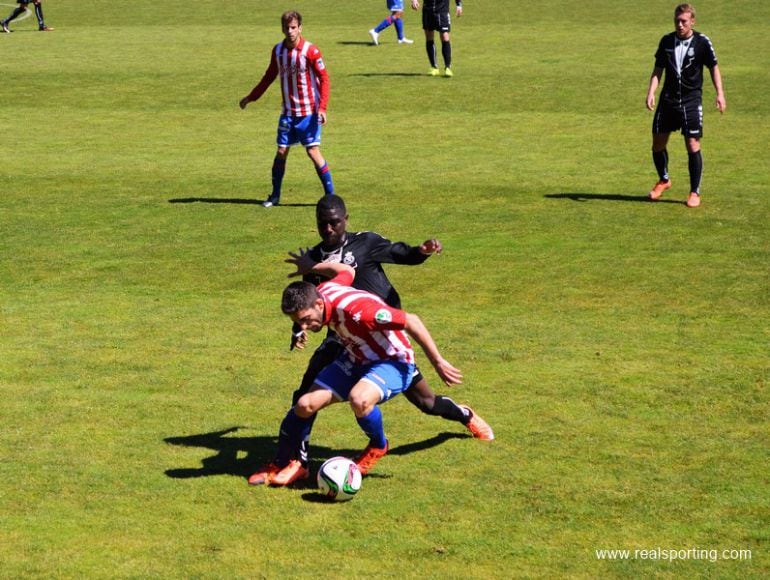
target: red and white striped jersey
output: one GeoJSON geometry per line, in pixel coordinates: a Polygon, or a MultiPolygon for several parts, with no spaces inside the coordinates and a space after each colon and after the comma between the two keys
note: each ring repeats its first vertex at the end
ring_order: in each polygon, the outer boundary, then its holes
{"type": "Polygon", "coordinates": [[[352,280],[349,274],[344,273],[318,286],[318,290],[325,302],[325,314],[324,323],[337,333],[349,354],[357,363],[364,363],[391,360],[409,363],[415,363],[414,352],[405,329],[406,323],[406,312],[390,307],[376,295],[350,287],[352,280]]]}
{"type": "Polygon", "coordinates": [[[301,37],[296,47],[287,47],[283,41],[277,44],[272,50],[270,62],[266,71],[259,83],[250,93],[251,100],[257,100],[276,78],[280,76],[280,81],[283,100],[282,114],[297,117],[307,116],[319,112],[325,112],[328,104],[329,96],[329,78],[319,48],[301,37]]]}

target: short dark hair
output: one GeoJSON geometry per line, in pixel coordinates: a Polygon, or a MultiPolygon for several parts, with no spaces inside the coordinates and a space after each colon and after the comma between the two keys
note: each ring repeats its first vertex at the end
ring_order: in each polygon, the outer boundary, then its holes
{"type": "Polygon", "coordinates": [[[328,211],[337,211],[344,216],[347,215],[347,210],[343,198],[337,195],[325,195],[316,203],[316,215],[318,216],[321,212],[328,211]]]}
{"type": "Polygon", "coordinates": [[[285,288],[282,296],[281,309],[284,314],[290,315],[311,307],[317,299],[322,298],[316,287],[312,283],[301,281],[294,281],[285,288]]]}
{"type": "Polygon", "coordinates": [[[297,20],[298,25],[302,26],[302,17],[300,13],[296,11],[285,11],[281,17],[282,29],[285,29],[292,20],[297,20]]]}

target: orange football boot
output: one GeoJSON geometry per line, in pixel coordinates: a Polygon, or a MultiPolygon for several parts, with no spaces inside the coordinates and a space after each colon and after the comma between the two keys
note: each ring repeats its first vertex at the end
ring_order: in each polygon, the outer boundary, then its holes
{"type": "Polygon", "coordinates": [[[470,414],[470,420],[466,426],[470,430],[474,437],[483,440],[494,440],[494,434],[492,429],[489,424],[485,421],[469,407],[466,405],[460,405],[460,407],[466,409],[470,414]]]}
{"type": "Polygon", "coordinates": [[[370,471],[379,460],[386,455],[389,449],[389,444],[386,442],[385,448],[378,448],[368,445],[360,455],[354,460],[363,476],[370,471]]]}
{"type": "Polygon", "coordinates": [[[296,460],[291,460],[287,466],[279,470],[276,474],[272,475],[269,482],[271,486],[288,486],[299,480],[307,479],[309,475],[309,469],[303,466],[301,462],[295,459],[296,460]]]}
{"type": "Polygon", "coordinates": [[[648,195],[649,199],[654,201],[660,199],[664,192],[671,187],[671,180],[667,181],[659,180],[655,185],[648,195]]]}
{"type": "Polygon", "coordinates": [[[261,485],[269,483],[272,477],[280,471],[280,469],[275,463],[271,462],[250,476],[248,480],[249,485],[261,485]]]}

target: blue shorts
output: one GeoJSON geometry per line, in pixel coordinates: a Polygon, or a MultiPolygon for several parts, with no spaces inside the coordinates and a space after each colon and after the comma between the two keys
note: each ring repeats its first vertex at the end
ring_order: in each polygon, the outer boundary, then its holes
{"type": "Polygon", "coordinates": [[[404,0],[387,0],[387,6],[390,11],[399,11],[404,12],[404,0]]]}
{"type": "Polygon", "coordinates": [[[331,392],[335,398],[340,401],[348,400],[350,392],[355,385],[361,380],[366,380],[376,386],[381,391],[380,402],[386,401],[406,390],[410,386],[415,369],[415,365],[396,361],[382,361],[360,365],[351,361],[344,353],[332,363],[323,369],[315,378],[315,384],[331,392]]]}
{"type": "Polygon", "coordinates": [[[321,139],[321,125],[316,114],[300,117],[296,117],[285,115],[280,115],[277,133],[277,145],[280,147],[289,147],[297,144],[301,144],[307,148],[320,145],[321,139]]]}

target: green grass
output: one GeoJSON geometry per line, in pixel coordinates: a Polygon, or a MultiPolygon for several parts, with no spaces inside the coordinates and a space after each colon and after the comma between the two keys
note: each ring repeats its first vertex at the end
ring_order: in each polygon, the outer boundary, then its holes
{"type": "MultiPolygon", "coordinates": [[[[683,205],[688,188],[685,148],[675,136],[670,147],[674,186],[661,204],[639,202],[655,178],[649,154],[651,116],[643,105],[656,42],[671,26],[673,4],[657,1],[624,6],[609,2],[494,2],[470,4],[453,24],[454,80],[429,78],[417,13],[406,13],[406,29],[415,46],[397,46],[389,29],[375,49],[365,33],[386,14],[384,2],[296,2],[290,7],[257,2],[93,2],[45,2],[51,34],[36,34],[34,18],[12,25],[15,34],[0,36],[3,63],[0,106],[0,389],[0,577],[181,578],[391,577],[430,578],[676,577],[763,578],[770,574],[769,446],[770,300],[769,182],[770,40],[750,24],[770,21],[768,4],[716,1],[698,6],[699,26],[715,42],[729,106],[722,117],[712,107],[713,87],[706,86],[704,206],[692,212],[683,205]],[[285,252],[316,241],[312,209],[322,187],[301,150],[290,156],[283,199],[290,205],[267,211],[257,205],[268,192],[279,98],[277,86],[243,112],[236,103],[257,82],[280,35],[279,12],[294,6],[305,15],[304,35],[321,47],[330,72],[333,93],[323,145],[338,190],[348,201],[352,226],[415,243],[437,235],[446,251],[417,269],[388,268],[408,308],[422,315],[447,358],[463,370],[467,381],[450,394],[477,409],[494,427],[498,439],[489,445],[467,438],[461,427],[419,414],[403,399],[383,407],[392,449],[350,504],[319,503],[312,489],[250,489],[244,477],[272,454],[277,430],[309,355],[287,351],[289,328],[277,305],[286,277],[285,252]],[[751,560],[599,560],[596,549],[750,549],[751,560]]],[[[360,449],[365,444],[347,406],[326,410],[314,430],[315,460],[360,449]]]]}

